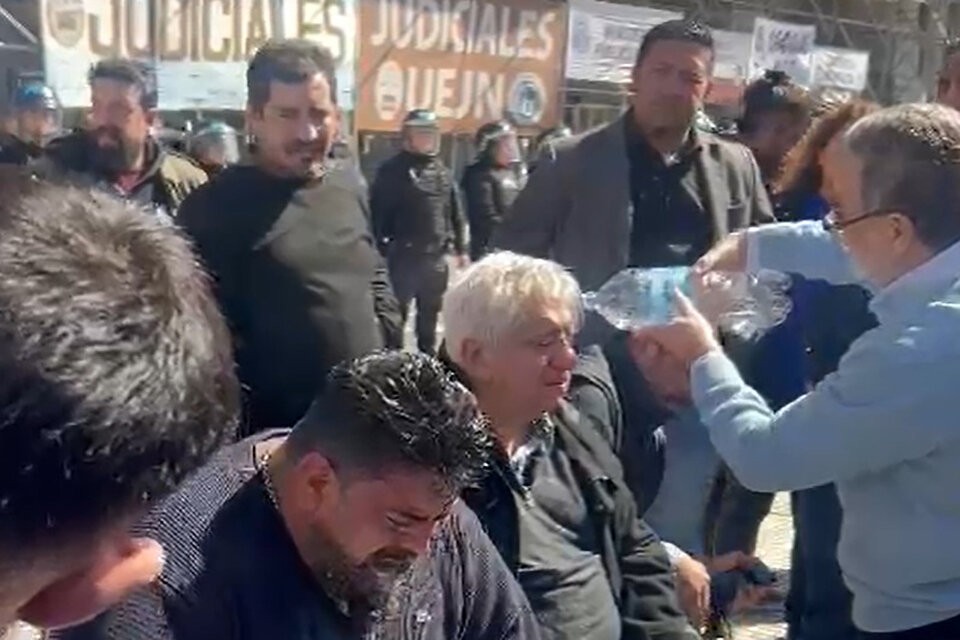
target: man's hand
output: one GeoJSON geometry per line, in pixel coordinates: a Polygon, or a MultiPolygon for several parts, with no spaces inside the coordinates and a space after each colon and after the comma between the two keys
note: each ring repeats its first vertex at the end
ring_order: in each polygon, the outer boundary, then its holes
{"type": "Polygon", "coordinates": [[[676,291],[677,317],[670,324],[649,327],[638,330],[631,335],[629,341],[630,352],[636,364],[662,402],[671,407],[689,402],[689,370],[693,362],[708,352],[721,349],[713,327],[682,293],[676,291]]]}
{"type": "Polygon", "coordinates": [[[466,268],[469,264],[469,257],[465,254],[456,254],[454,257],[454,264],[457,269],[462,269],[466,268]]]}
{"type": "Polygon", "coordinates": [[[695,272],[702,274],[713,271],[742,272],[746,270],[747,254],[747,244],[745,232],[741,231],[729,235],[717,244],[703,256],[699,260],[694,267],[695,272]]]}
{"type": "MultiPolygon", "coordinates": [[[[777,585],[762,585],[746,584],[738,590],[735,598],[730,607],[730,614],[736,614],[754,608],[759,605],[772,601],[780,597],[780,592],[777,585]]],[[[755,557],[739,551],[735,551],[708,559],[706,565],[712,574],[716,574],[736,570],[747,571],[760,561],[755,557]]]]}
{"type": "Polygon", "coordinates": [[[706,566],[692,557],[687,556],[677,561],[676,568],[676,585],[681,607],[695,628],[700,629],[706,624],[710,613],[710,589],[711,581],[710,574],[706,566]]]}

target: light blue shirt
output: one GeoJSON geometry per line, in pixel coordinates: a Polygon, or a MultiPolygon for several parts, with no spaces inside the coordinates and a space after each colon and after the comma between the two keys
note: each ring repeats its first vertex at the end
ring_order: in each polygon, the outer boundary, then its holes
{"type": "MultiPolygon", "coordinates": [[[[758,394],[744,383],[734,366],[721,352],[712,352],[695,362],[691,370],[692,397],[719,453],[746,487],[761,491],[798,490],[836,481],[844,513],[838,556],[847,583],[854,595],[853,619],[859,628],[869,632],[891,632],[932,624],[960,614],[960,444],[960,244],[955,244],[875,294],[871,307],[880,325],[856,340],[835,371],[809,393],[775,413],[758,394]]],[[[775,224],[749,231],[749,266],[789,272],[838,284],[858,281],[846,253],[817,222],[775,224]]]]}

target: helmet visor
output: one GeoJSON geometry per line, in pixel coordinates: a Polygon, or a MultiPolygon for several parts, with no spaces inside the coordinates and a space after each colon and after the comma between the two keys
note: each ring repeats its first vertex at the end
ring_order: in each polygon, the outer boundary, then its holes
{"type": "Polygon", "coordinates": [[[425,155],[435,155],[439,152],[440,144],[440,131],[434,126],[408,126],[404,128],[404,143],[407,150],[413,153],[425,155]]]}

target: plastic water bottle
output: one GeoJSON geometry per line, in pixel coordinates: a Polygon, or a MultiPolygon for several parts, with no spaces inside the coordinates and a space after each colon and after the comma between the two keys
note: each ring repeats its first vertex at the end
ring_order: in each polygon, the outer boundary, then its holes
{"type": "Polygon", "coordinates": [[[597,291],[584,293],[584,308],[597,312],[617,329],[630,330],[671,322],[675,315],[674,289],[682,291],[698,309],[725,331],[744,337],[752,337],[764,332],[784,321],[792,307],[788,293],[791,282],[789,276],[778,272],[762,271],[756,274],[713,272],[705,275],[696,288],[690,267],[642,268],[630,268],[617,273],[597,291]]]}

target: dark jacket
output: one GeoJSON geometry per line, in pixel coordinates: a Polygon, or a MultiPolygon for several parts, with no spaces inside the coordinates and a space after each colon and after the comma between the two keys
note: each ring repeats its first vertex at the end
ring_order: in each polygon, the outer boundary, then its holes
{"type": "MultiPolygon", "coordinates": [[[[671,415],[669,411],[661,407],[645,384],[634,386],[628,392],[624,383],[631,379],[628,374],[617,369],[633,364],[611,361],[597,344],[581,348],[576,366],[573,371],[569,397],[572,404],[597,433],[601,434],[621,461],[627,486],[635,498],[639,515],[643,516],[656,497],[663,479],[665,467],[665,443],[662,431],[655,430],[657,426],[664,423],[671,415]],[[627,424],[647,425],[649,429],[631,431],[628,438],[627,424]]],[[[615,353],[626,354],[625,349],[615,353]]]]}
{"type": "Polygon", "coordinates": [[[27,165],[43,155],[43,147],[35,144],[23,141],[19,137],[6,133],[0,133],[0,164],[27,165]]]}
{"type": "Polygon", "coordinates": [[[459,255],[465,253],[464,224],[459,195],[451,173],[438,158],[422,156],[403,151],[381,165],[372,184],[370,199],[375,236],[384,255],[406,254],[415,255],[439,255],[452,250],[459,255]]]}
{"type": "MultiPolygon", "coordinates": [[[[182,203],[191,192],[208,181],[206,172],[186,156],[164,148],[151,138],[147,140],[146,166],[139,181],[129,193],[123,195],[130,200],[146,206],[152,206],[171,217],[175,216],[182,203]]],[[[106,176],[101,175],[90,163],[90,142],[86,133],[81,131],[54,140],[46,147],[45,156],[37,165],[38,173],[47,178],[58,178],[83,186],[98,186],[117,193],[106,176]]]]}
{"type": "Polygon", "coordinates": [[[519,171],[513,167],[495,167],[488,160],[482,159],[466,167],[461,183],[463,191],[470,231],[470,260],[477,260],[489,250],[493,233],[510,210],[514,202],[526,184],[526,171],[519,171]]]}
{"type": "Polygon", "coordinates": [[[215,280],[215,292],[234,335],[239,377],[247,393],[248,431],[291,426],[303,415],[333,365],[383,347],[402,324],[382,256],[375,250],[364,200],[352,173],[332,168],[320,182],[277,179],[252,166],[240,165],[228,168],[184,203],[177,221],[195,243],[196,249],[215,280]]]}
{"type": "MultiPolygon", "coordinates": [[[[551,152],[542,154],[539,163],[509,214],[494,234],[493,246],[540,257],[549,257],[570,268],[584,290],[594,290],[629,264],[632,217],[629,165],[625,139],[628,114],[606,126],[556,143],[551,152]]],[[[695,168],[702,178],[703,190],[701,196],[712,221],[714,240],[720,240],[729,232],[773,219],[771,206],[752,155],[746,147],[703,132],[697,134],[699,147],[695,168]]]]}
{"type": "MultiPolygon", "coordinates": [[[[633,496],[625,484],[620,463],[603,437],[593,429],[571,405],[565,403],[554,417],[556,428],[556,446],[563,448],[571,459],[601,544],[600,555],[615,599],[620,610],[624,640],[668,639],[687,640],[696,638],[679,607],[670,562],[657,536],[638,516],[633,496]]],[[[495,459],[494,468],[482,485],[464,493],[463,499],[474,510],[494,544],[515,574],[519,569],[519,527],[516,503],[506,474],[513,473],[505,454],[495,459]]]]}

